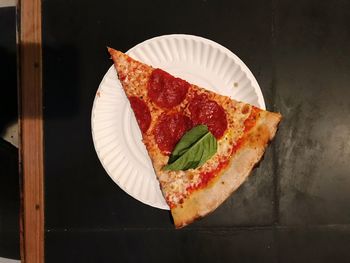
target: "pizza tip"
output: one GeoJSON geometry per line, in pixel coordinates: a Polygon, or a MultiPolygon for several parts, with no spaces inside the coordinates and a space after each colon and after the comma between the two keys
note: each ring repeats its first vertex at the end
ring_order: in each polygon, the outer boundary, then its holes
{"type": "Polygon", "coordinates": [[[110,55],[110,59],[112,59],[112,54],[114,49],[108,46],[106,46],[107,50],[110,55]]]}

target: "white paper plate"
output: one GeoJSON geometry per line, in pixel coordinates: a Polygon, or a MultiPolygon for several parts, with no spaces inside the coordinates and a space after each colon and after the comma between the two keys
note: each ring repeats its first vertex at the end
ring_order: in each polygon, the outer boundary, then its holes
{"type": "MultiPolygon", "coordinates": [[[[92,110],[92,133],[95,149],[104,168],[116,184],[131,196],[140,201],[151,206],[163,209],[169,209],[162,195],[150,160],[141,139],[141,134],[125,94],[119,81],[113,65],[105,75],[97,91],[92,110]]],[[[127,53],[133,58],[157,68],[161,68],[176,76],[203,87],[238,100],[253,104],[265,110],[264,100],[259,86],[253,75],[247,67],[239,58],[226,48],[210,40],[200,37],[189,35],[166,35],[147,40],[130,49],[127,53]]]]}

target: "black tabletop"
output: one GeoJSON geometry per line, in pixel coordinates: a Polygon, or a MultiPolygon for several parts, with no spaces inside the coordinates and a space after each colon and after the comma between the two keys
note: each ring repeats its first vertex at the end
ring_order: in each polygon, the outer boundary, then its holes
{"type": "MultiPolygon", "coordinates": [[[[17,92],[16,53],[16,11],[15,7],[0,7],[0,30],[1,34],[0,41],[0,71],[1,78],[0,113],[0,258],[20,258],[19,222],[20,198],[20,191],[18,165],[18,151],[17,147],[5,140],[8,129],[11,125],[15,124],[18,118],[17,92]]],[[[9,140],[10,136],[6,138],[9,140]]]]}
{"type": "Polygon", "coordinates": [[[43,1],[43,53],[45,153],[45,245],[47,262],[197,262],[348,262],[350,258],[350,163],[350,98],[350,2],[346,1],[214,1],[210,0],[172,1],[66,1],[43,1]],[[169,212],[151,207],[137,201],[122,190],[112,181],[103,168],[94,149],[91,133],[91,110],[96,91],[103,76],[112,64],[106,51],[106,45],[125,51],[148,38],[173,33],[190,34],[208,38],[228,48],[241,58],[254,74],[262,90],[268,110],[281,112],[284,118],[275,139],[268,149],[263,160],[244,185],[211,215],[181,230],[174,230],[169,212]]]}

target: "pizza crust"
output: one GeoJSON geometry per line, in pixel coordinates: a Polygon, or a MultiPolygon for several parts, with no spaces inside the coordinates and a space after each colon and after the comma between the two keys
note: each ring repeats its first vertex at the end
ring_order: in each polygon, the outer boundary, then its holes
{"type": "Polygon", "coordinates": [[[228,124],[225,140],[222,139],[216,155],[200,168],[193,171],[163,171],[162,169],[168,160],[168,156],[161,152],[155,140],[153,131],[159,116],[166,111],[152,102],[148,96],[147,83],[154,68],[135,60],[120,51],[108,48],[111,55],[126,94],[128,98],[135,96],[143,99],[149,109],[151,116],[151,124],[147,131],[142,132],[143,140],[150,157],[164,196],[169,204],[176,228],[184,227],[195,220],[206,215],[214,210],[236,190],[246,179],[254,167],[261,159],[268,143],[274,136],[281,118],[281,114],[259,110],[259,117],[246,127],[245,123],[252,114],[252,106],[242,102],[238,102],[191,84],[186,96],[182,102],[171,110],[175,112],[186,112],[189,101],[196,95],[205,93],[208,97],[223,107],[226,113],[228,124]],[[213,167],[217,167],[220,156],[227,156],[231,154],[231,150],[241,137],[244,138],[237,151],[232,155],[226,168],[220,171],[205,187],[188,192],[188,188],[192,185],[196,186],[201,172],[207,168],[211,171],[213,167]]]}
{"type": "Polygon", "coordinates": [[[197,219],[203,217],[216,209],[221,204],[244,182],[255,166],[261,159],[268,143],[274,136],[276,132],[278,124],[281,119],[281,114],[269,112],[264,112],[253,129],[248,133],[245,142],[233,156],[227,168],[214,178],[212,182],[205,188],[197,190],[187,197],[182,204],[170,209],[174,220],[175,227],[180,228],[185,226],[197,219]]]}

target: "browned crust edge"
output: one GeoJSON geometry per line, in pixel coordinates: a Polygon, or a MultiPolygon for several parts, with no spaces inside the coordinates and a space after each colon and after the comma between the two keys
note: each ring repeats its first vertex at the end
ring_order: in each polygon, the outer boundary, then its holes
{"type": "Polygon", "coordinates": [[[208,188],[204,188],[197,191],[184,200],[183,204],[171,209],[174,222],[176,228],[181,228],[191,223],[197,219],[201,218],[212,212],[221,204],[244,182],[263,155],[268,144],[274,137],[279,123],[282,117],[279,113],[274,113],[266,111],[258,121],[256,126],[249,132],[251,135],[246,143],[233,155],[229,165],[221,174],[217,176],[208,188]]]}
{"type": "MultiPolygon", "coordinates": [[[[262,111],[256,126],[248,133],[251,135],[245,144],[233,155],[229,165],[213,181],[208,188],[201,189],[195,192],[186,199],[183,204],[171,209],[174,222],[176,228],[181,228],[206,215],[212,212],[222,203],[244,182],[258,162],[260,161],[268,144],[274,137],[279,123],[282,117],[279,113],[275,113],[266,111],[262,111]]],[[[127,55],[115,49],[107,47],[108,51],[112,57],[117,70],[120,65],[116,62],[120,59],[128,59],[127,55]]],[[[155,160],[152,160],[154,165],[155,160]]]]}

